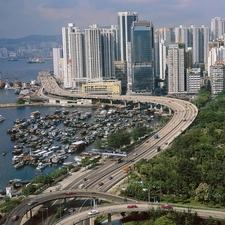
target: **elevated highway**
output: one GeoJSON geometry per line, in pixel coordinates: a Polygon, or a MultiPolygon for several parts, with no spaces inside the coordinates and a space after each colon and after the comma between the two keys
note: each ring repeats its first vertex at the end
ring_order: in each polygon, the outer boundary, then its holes
{"type": "MultiPolygon", "coordinates": [[[[162,97],[150,96],[100,96],[98,95],[86,96],[71,94],[60,88],[52,78],[43,78],[42,87],[39,91],[39,94],[47,98],[50,96],[45,96],[42,91],[46,90],[50,93],[55,95],[55,98],[58,98],[57,95],[70,96],[81,98],[86,97],[94,99],[106,99],[126,101],[146,102],[154,104],[159,104],[172,110],[173,114],[171,119],[162,129],[155,131],[158,135],[157,140],[152,136],[150,137],[134,149],[129,152],[127,157],[119,165],[117,162],[109,160],[105,162],[103,166],[100,166],[94,170],[89,170],[81,176],[76,178],[63,188],[66,190],[70,190],[77,189],[80,184],[85,184],[86,191],[76,193],[82,196],[86,193],[88,193],[90,189],[92,193],[97,192],[107,195],[107,198],[111,195],[105,193],[126,177],[127,173],[122,173],[122,168],[126,165],[131,165],[142,158],[151,159],[162,151],[166,150],[171,142],[192,124],[196,117],[198,112],[197,107],[189,102],[181,100],[162,97]],[[160,152],[155,151],[156,146],[160,146],[161,150],[160,152]],[[99,182],[103,182],[103,186],[99,186],[99,182]],[[113,179],[109,180],[108,176],[112,176],[113,179]]],[[[38,204],[40,204],[57,199],[66,199],[65,193],[61,192],[54,193],[50,193],[44,196],[36,196],[35,199],[38,199],[38,204]]],[[[20,215],[20,219],[12,224],[20,224],[21,219],[30,209],[27,205],[27,203],[23,203],[12,213],[20,215]]],[[[12,223],[9,219],[6,224],[10,224],[12,223]]]]}

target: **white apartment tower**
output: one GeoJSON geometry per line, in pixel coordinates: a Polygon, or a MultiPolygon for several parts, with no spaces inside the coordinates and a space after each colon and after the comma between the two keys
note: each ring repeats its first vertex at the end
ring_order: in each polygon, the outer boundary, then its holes
{"type": "Polygon", "coordinates": [[[63,51],[63,62],[64,80],[64,87],[67,88],[71,88],[72,86],[72,73],[71,56],[71,50],[72,52],[70,37],[71,39],[71,35],[70,34],[74,32],[75,26],[75,24],[74,23],[70,23],[69,22],[68,27],[63,27],[62,29],[62,33],[63,51]]]}
{"type": "Polygon", "coordinates": [[[154,46],[155,52],[154,50],[155,56],[155,65],[154,69],[155,75],[159,77],[160,79],[164,80],[166,76],[166,59],[168,51],[168,48],[169,44],[175,42],[175,39],[174,32],[173,28],[157,28],[154,34],[154,46]]]}
{"type": "Polygon", "coordinates": [[[84,48],[84,36],[83,32],[81,32],[79,27],[74,27],[73,33],[70,34],[70,40],[71,54],[71,58],[70,62],[72,67],[72,71],[71,75],[72,85],[73,88],[81,88],[82,84],[86,82],[85,71],[85,62],[84,53],[85,55],[84,48]]]}
{"type": "Polygon", "coordinates": [[[134,21],[138,21],[138,13],[136,12],[118,12],[118,17],[119,37],[119,50],[120,54],[119,55],[119,59],[122,61],[126,61],[127,52],[126,54],[126,52],[127,42],[131,42],[131,26],[134,21]]]}
{"type": "Polygon", "coordinates": [[[193,40],[189,41],[192,43],[192,46],[186,46],[188,47],[192,47],[192,63],[195,64],[193,63],[198,63],[199,61],[199,34],[200,36],[199,28],[193,25],[191,25],[190,29],[190,33],[192,38],[191,39],[193,40]]]}
{"type": "Polygon", "coordinates": [[[171,44],[169,45],[168,56],[168,93],[173,94],[177,94],[185,91],[185,84],[184,65],[184,58],[185,48],[184,44],[176,43],[175,44],[171,44]]]}
{"type": "Polygon", "coordinates": [[[214,39],[214,41],[218,39],[221,39],[225,32],[225,19],[220,17],[216,17],[211,20],[211,38],[212,42],[214,39]]]}
{"type": "Polygon", "coordinates": [[[225,90],[225,66],[223,62],[217,62],[217,63],[213,65],[210,67],[211,73],[211,90],[212,94],[217,94],[222,91],[225,90]]]}
{"type": "Polygon", "coordinates": [[[114,51],[114,33],[112,29],[103,29],[101,30],[102,44],[102,56],[103,74],[103,78],[107,80],[108,79],[115,78],[115,73],[114,58],[115,60],[114,51]]]}
{"type": "Polygon", "coordinates": [[[103,73],[102,54],[101,56],[102,50],[101,33],[101,29],[95,24],[90,26],[88,26],[90,27],[84,30],[85,38],[85,52],[86,72],[86,77],[88,82],[93,81],[99,81],[103,80],[103,73]]]}
{"type": "Polygon", "coordinates": [[[62,48],[53,48],[53,64],[54,74],[56,78],[60,78],[61,79],[63,75],[62,76],[61,64],[60,62],[63,57],[63,52],[62,48]]]}
{"type": "Polygon", "coordinates": [[[191,69],[187,69],[187,93],[193,94],[197,94],[200,89],[200,77],[201,69],[199,68],[193,68],[191,69]]]}
{"type": "Polygon", "coordinates": [[[175,42],[177,43],[181,43],[185,44],[185,48],[187,49],[187,47],[192,47],[189,44],[188,40],[188,36],[189,30],[188,28],[183,26],[184,25],[180,25],[180,26],[175,28],[175,42]]]}

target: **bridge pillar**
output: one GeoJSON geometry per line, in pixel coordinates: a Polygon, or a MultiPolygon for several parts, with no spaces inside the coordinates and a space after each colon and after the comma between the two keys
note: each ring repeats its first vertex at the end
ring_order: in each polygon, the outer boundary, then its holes
{"type": "Polygon", "coordinates": [[[112,225],[111,213],[108,213],[108,225],[112,225]]]}
{"type": "Polygon", "coordinates": [[[172,113],[172,111],[170,107],[169,109],[169,115],[173,114],[172,113]]]}
{"type": "Polygon", "coordinates": [[[30,218],[32,218],[32,210],[30,208],[30,218]]]}
{"type": "Polygon", "coordinates": [[[163,111],[163,106],[161,104],[160,107],[159,111],[162,113],[163,111]]]}
{"type": "Polygon", "coordinates": [[[124,103],[125,109],[127,107],[127,103],[125,99],[124,103]]]}
{"type": "Polygon", "coordinates": [[[111,106],[113,104],[113,100],[111,98],[110,102],[111,106]]]}

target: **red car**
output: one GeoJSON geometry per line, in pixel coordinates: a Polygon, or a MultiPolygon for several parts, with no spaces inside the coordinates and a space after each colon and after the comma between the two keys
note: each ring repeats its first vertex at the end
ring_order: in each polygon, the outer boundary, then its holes
{"type": "Polygon", "coordinates": [[[133,205],[128,205],[127,208],[138,208],[137,205],[131,204],[133,205]]]}
{"type": "Polygon", "coordinates": [[[103,186],[103,182],[101,182],[100,181],[99,186],[103,186]]]}
{"type": "Polygon", "coordinates": [[[17,221],[19,217],[18,215],[13,215],[12,220],[13,221],[17,221]]]}
{"type": "Polygon", "coordinates": [[[168,204],[165,204],[160,207],[163,209],[173,209],[173,207],[168,204]]]}
{"type": "Polygon", "coordinates": [[[75,192],[69,191],[64,194],[69,195],[77,194],[75,192]]]}

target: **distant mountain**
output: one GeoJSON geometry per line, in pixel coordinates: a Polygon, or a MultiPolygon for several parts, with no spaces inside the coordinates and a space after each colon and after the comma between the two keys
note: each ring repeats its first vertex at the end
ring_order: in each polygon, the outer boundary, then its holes
{"type": "Polygon", "coordinates": [[[0,38],[0,47],[8,46],[11,45],[15,45],[23,43],[34,43],[49,42],[53,42],[62,43],[62,35],[29,35],[31,36],[22,37],[24,38],[12,39],[0,38]]]}

